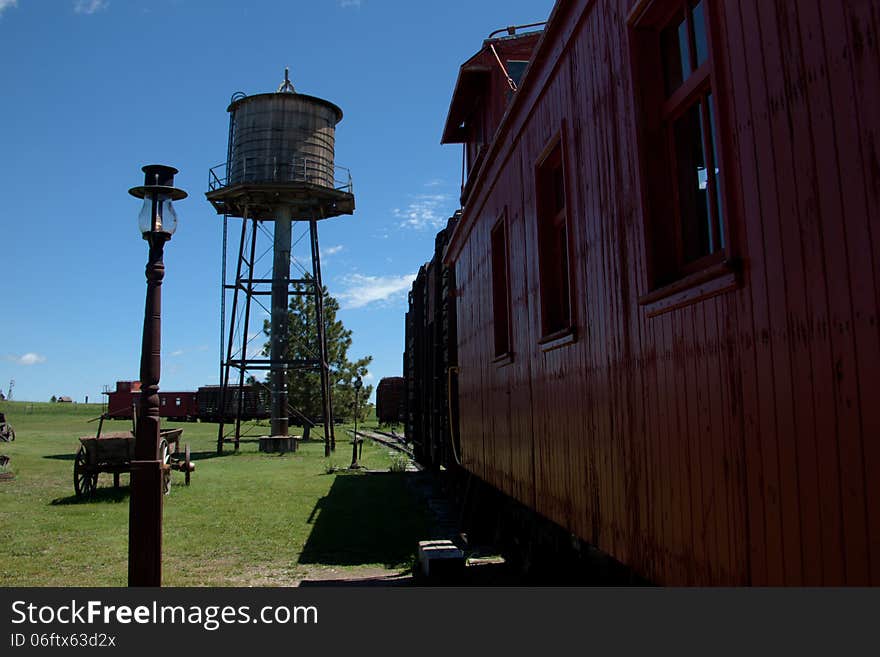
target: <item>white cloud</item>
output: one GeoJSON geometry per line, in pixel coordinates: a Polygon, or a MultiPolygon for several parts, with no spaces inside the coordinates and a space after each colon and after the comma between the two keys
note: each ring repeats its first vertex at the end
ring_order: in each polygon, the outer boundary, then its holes
{"type": "Polygon", "coordinates": [[[341,302],[343,307],[351,309],[364,307],[372,303],[388,301],[404,294],[411,286],[417,274],[413,273],[397,276],[367,276],[360,274],[352,274],[344,278],[343,283],[347,286],[342,292],[335,295],[341,302]]]}
{"type": "Polygon", "coordinates": [[[74,5],[74,13],[81,14],[90,15],[107,8],[109,4],[108,0],[75,0],[74,5]]]}
{"type": "Polygon", "coordinates": [[[1,16],[6,9],[11,8],[17,7],[17,0],[0,0],[0,14],[1,16]]]}
{"type": "Polygon", "coordinates": [[[343,8],[353,7],[360,8],[363,0],[339,0],[339,6],[343,8]]]}
{"type": "Polygon", "coordinates": [[[403,228],[414,228],[420,230],[428,228],[439,229],[444,226],[451,212],[444,209],[451,203],[452,197],[448,194],[422,194],[414,197],[405,209],[396,208],[391,211],[395,217],[402,220],[399,225],[403,228]]]}
{"type": "Polygon", "coordinates": [[[325,249],[321,249],[320,253],[322,258],[335,255],[339,253],[344,250],[344,245],[334,245],[336,246],[329,247],[325,249]]]}
{"type": "Polygon", "coordinates": [[[46,362],[46,357],[40,354],[29,352],[19,356],[6,356],[7,360],[11,361],[24,366],[30,366],[36,364],[46,362]]]}
{"type": "Polygon", "coordinates": [[[171,358],[172,357],[178,357],[183,355],[186,353],[184,349],[179,349],[170,353],[171,358]]]}

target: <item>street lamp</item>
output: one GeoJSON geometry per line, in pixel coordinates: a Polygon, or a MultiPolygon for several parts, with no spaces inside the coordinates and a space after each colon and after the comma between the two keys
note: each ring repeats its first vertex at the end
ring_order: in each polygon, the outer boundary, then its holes
{"type": "Polygon", "coordinates": [[[358,463],[358,438],[357,429],[359,398],[359,393],[362,386],[362,380],[360,376],[356,376],[353,385],[355,392],[354,419],[354,428],[353,445],[352,462],[349,469],[356,469],[360,467],[358,463]]]}
{"type": "Polygon", "coordinates": [[[147,288],[142,340],[140,371],[141,390],[136,429],[134,459],[131,464],[128,586],[161,586],[162,509],[163,505],[163,466],[160,453],[159,384],[161,364],[161,286],[164,275],[163,251],[165,244],[177,228],[177,217],[172,202],[186,198],[187,193],[174,187],[175,168],[161,165],[149,165],[141,168],[145,175],[144,185],[129,189],[130,194],[144,201],[138,220],[138,229],[149,245],[149,255],[146,270],[147,288]]]}

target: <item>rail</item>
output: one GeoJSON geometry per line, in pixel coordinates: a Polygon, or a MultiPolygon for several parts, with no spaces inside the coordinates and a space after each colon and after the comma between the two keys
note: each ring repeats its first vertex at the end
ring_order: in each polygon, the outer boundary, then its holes
{"type": "MultiPolygon", "coordinates": [[[[352,435],[359,439],[368,439],[405,454],[412,459],[414,456],[413,451],[398,439],[386,440],[383,436],[379,435],[375,432],[366,430],[360,430],[356,433],[350,429],[346,429],[347,433],[352,435]]],[[[421,465],[415,464],[420,469],[421,465]]]]}
{"type": "Polygon", "coordinates": [[[266,174],[267,166],[257,166],[248,171],[246,166],[231,179],[225,162],[209,169],[208,189],[209,193],[234,184],[249,183],[269,183],[273,184],[299,182],[317,184],[323,187],[331,187],[325,183],[332,179],[332,188],[340,192],[353,193],[353,180],[349,169],[320,159],[304,157],[296,157],[284,162],[274,162],[270,174],[266,174]]]}
{"type": "MultiPolygon", "coordinates": [[[[515,36],[518,30],[522,30],[537,27],[543,28],[547,23],[547,21],[533,23],[520,25],[513,25],[502,28],[491,33],[487,38],[490,40],[499,34],[505,33],[509,36],[515,36]]],[[[539,30],[532,30],[538,33],[539,30]]]]}

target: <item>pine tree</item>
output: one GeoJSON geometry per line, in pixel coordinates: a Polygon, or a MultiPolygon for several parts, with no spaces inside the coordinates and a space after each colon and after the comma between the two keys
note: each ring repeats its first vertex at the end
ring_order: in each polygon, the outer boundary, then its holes
{"type": "MultiPolygon", "coordinates": [[[[370,355],[353,362],[348,360],[348,351],[352,343],[351,333],[336,317],[339,307],[338,301],[323,287],[323,310],[334,418],[342,420],[352,420],[355,397],[353,382],[358,375],[364,377],[372,360],[370,355]]],[[[293,360],[319,358],[314,294],[294,294],[289,302],[289,333],[287,358],[293,360]]],[[[291,370],[288,375],[288,404],[313,420],[321,419],[323,414],[319,371],[291,370]]],[[[373,386],[364,385],[359,394],[361,420],[365,415],[373,386]]],[[[296,284],[296,292],[304,292],[312,287],[304,284],[296,284]]],[[[266,336],[270,336],[270,322],[266,319],[263,329],[266,336]]],[[[264,355],[269,353],[268,341],[264,347],[264,355]]]]}

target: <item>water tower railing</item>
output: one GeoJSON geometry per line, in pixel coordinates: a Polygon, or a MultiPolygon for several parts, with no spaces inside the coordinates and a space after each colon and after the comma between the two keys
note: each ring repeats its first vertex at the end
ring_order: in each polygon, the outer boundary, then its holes
{"type": "Polygon", "coordinates": [[[208,191],[215,191],[233,184],[246,183],[258,183],[281,184],[291,182],[305,182],[327,187],[324,181],[333,179],[333,189],[351,194],[353,190],[353,181],[349,169],[317,158],[297,157],[287,161],[273,164],[271,176],[263,174],[268,167],[258,167],[249,175],[246,164],[239,179],[230,184],[226,162],[209,169],[208,191]]]}

